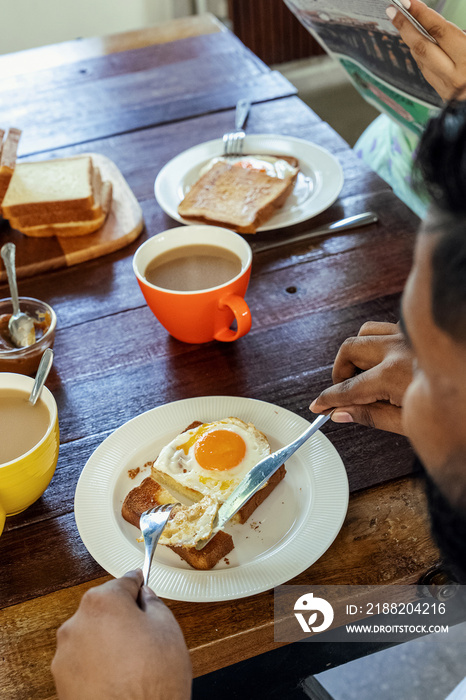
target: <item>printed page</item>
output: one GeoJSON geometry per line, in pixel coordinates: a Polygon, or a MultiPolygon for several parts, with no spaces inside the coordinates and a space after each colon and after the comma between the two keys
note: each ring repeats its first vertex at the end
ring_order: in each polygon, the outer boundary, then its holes
{"type": "Polygon", "coordinates": [[[354,85],[365,98],[378,109],[387,113],[415,133],[420,134],[429,117],[438,110],[442,103],[441,99],[421,74],[409,50],[385,14],[385,10],[389,3],[385,0],[347,0],[343,3],[332,0],[284,0],[290,9],[323,46],[327,52],[335,57],[347,71],[354,85]]]}

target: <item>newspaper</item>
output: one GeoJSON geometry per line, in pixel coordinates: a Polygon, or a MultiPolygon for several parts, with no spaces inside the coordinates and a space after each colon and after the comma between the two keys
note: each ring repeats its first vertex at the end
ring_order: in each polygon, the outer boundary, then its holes
{"type": "MultiPolygon", "coordinates": [[[[355,86],[365,99],[379,110],[385,112],[414,133],[420,134],[429,118],[438,111],[442,103],[441,99],[424,78],[410,52],[386,15],[388,0],[284,0],[289,8],[330,55],[337,59],[346,71],[355,86]]],[[[437,2],[437,8],[443,3],[437,2]]]]}

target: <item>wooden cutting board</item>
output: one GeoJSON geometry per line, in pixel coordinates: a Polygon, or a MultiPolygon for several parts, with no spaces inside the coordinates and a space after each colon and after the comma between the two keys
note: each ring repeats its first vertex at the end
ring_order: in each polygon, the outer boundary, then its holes
{"type": "MultiPolygon", "coordinates": [[[[103,227],[92,234],[67,238],[58,237],[42,238],[31,238],[10,228],[8,221],[0,219],[0,241],[1,245],[10,240],[16,245],[16,265],[18,278],[30,277],[43,272],[84,262],[115,251],[127,245],[136,239],[143,229],[144,225],[142,210],[137,200],[116,164],[105,156],[97,153],[89,153],[95,166],[100,169],[103,180],[111,180],[113,187],[113,192],[111,209],[103,227]]],[[[6,280],[6,273],[3,267],[0,271],[0,281],[6,280]]]]}

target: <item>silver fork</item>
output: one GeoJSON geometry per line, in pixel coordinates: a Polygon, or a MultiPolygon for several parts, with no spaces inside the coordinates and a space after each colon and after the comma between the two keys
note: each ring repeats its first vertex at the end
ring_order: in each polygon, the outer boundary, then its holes
{"type": "Polygon", "coordinates": [[[174,506],[179,504],[174,503],[157,506],[146,511],[140,516],[140,528],[144,538],[145,552],[145,557],[143,569],[144,585],[148,584],[149,575],[152,561],[156,546],[167,522],[171,511],[174,506]]]}
{"type": "Polygon", "coordinates": [[[228,157],[241,156],[243,151],[243,143],[245,135],[244,126],[248,116],[251,104],[249,100],[245,99],[241,99],[237,102],[235,116],[235,132],[224,133],[223,140],[224,148],[223,155],[228,157]]]}

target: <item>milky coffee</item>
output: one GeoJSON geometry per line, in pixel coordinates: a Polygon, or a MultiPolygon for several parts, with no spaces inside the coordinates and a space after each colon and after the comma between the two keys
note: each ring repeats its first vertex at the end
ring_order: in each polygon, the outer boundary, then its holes
{"type": "Polygon", "coordinates": [[[213,288],[226,283],[238,275],[242,269],[242,264],[240,258],[230,250],[217,246],[206,244],[195,244],[173,249],[161,254],[149,263],[144,273],[144,277],[149,283],[161,288],[173,291],[198,291],[213,288]]]}
{"type": "Polygon", "coordinates": [[[16,389],[0,389],[0,465],[16,459],[30,450],[45,436],[50,422],[50,413],[45,403],[40,398],[34,406],[28,402],[29,393],[16,389]]]}

